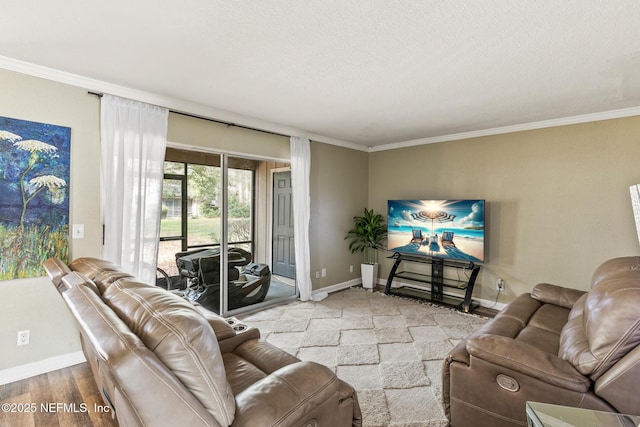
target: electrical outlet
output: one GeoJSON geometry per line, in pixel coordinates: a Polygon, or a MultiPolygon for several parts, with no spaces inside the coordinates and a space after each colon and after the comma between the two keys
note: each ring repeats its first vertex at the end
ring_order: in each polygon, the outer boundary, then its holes
{"type": "Polygon", "coordinates": [[[316,271],[315,275],[316,279],[319,279],[320,277],[320,272],[318,271],[316,271]]]}
{"type": "Polygon", "coordinates": [[[505,287],[504,280],[500,278],[496,280],[496,289],[499,291],[504,291],[505,287]]]}
{"type": "Polygon", "coordinates": [[[18,331],[17,334],[17,346],[21,346],[30,344],[29,343],[30,337],[30,331],[28,330],[24,330],[22,331],[18,331]]]}
{"type": "Polygon", "coordinates": [[[353,273],[354,269],[353,265],[350,265],[349,268],[349,272],[352,273],[353,273]]]}

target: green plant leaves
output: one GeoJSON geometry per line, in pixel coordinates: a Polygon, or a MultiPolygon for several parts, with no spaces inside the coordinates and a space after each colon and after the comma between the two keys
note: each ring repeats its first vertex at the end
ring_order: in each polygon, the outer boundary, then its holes
{"type": "Polygon", "coordinates": [[[345,239],[351,239],[349,246],[350,253],[365,252],[365,263],[372,264],[377,262],[377,249],[384,249],[384,243],[387,232],[386,222],[382,215],[366,208],[365,207],[363,216],[353,216],[353,228],[347,232],[345,239]]]}

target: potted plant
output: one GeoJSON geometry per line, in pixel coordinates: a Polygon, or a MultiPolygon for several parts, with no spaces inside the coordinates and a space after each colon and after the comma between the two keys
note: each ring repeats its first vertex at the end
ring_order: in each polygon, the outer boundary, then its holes
{"type": "Polygon", "coordinates": [[[365,288],[372,289],[377,280],[378,262],[378,255],[377,251],[384,248],[383,244],[386,237],[387,230],[386,223],[381,214],[375,213],[373,209],[369,210],[365,207],[363,216],[353,216],[354,227],[348,232],[344,240],[351,239],[349,246],[351,253],[364,252],[364,263],[361,264],[361,271],[363,286],[365,288]]]}

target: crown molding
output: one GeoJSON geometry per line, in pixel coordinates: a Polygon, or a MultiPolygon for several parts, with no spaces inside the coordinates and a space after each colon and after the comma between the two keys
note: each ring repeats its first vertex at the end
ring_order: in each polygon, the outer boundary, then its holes
{"type": "Polygon", "coordinates": [[[382,145],[368,148],[370,152],[383,151],[395,149],[450,141],[474,138],[495,135],[547,128],[613,119],[635,116],[640,115],[640,107],[627,108],[567,117],[507,126],[482,130],[445,135],[382,145]]]}
{"type": "Polygon", "coordinates": [[[0,68],[69,85],[86,89],[93,92],[106,93],[151,104],[167,108],[174,111],[235,124],[256,129],[287,135],[293,135],[324,143],[362,151],[370,150],[366,146],[336,139],[316,134],[300,129],[285,126],[275,123],[265,121],[197,103],[160,95],[98,80],[66,72],[7,57],[0,56],[0,68]]]}
{"type": "Polygon", "coordinates": [[[110,83],[6,57],[0,55],[0,68],[82,88],[95,92],[107,93],[168,108],[174,111],[226,122],[257,129],[287,135],[295,135],[319,142],[365,152],[376,152],[429,144],[546,128],[627,117],[640,115],[640,107],[635,107],[534,122],[425,138],[368,147],[364,145],[340,140],[312,133],[307,131],[257,119],[201,104],[156,94],[110,83]]]}

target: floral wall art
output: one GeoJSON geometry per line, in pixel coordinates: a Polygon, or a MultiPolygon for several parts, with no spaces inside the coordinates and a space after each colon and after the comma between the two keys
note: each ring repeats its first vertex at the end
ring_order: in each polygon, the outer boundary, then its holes
{"type": "Polygon", "coordinates": [[[48,257],[55,257],[68,262],[69,214],[70,135],[71,128],[4,117],[0,117],[0,280],[42,276],[44,272],[41,265],[48,257]]]}

